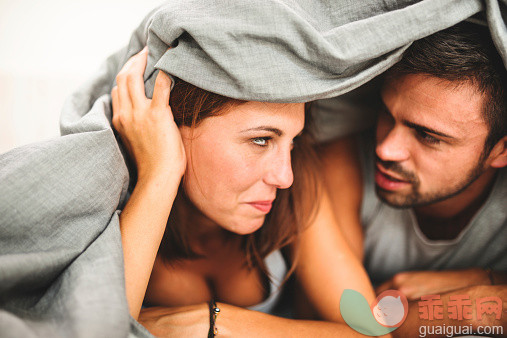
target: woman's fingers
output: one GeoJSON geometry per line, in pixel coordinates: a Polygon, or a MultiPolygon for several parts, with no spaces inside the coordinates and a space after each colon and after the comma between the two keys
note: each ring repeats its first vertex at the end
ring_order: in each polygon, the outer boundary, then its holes
{"type": "Polygon", "coordinates": [[[145,95],[143,75],[147,65],[148,49],[146,46],[142,51],[135,55],[132,59],[132,61],[130,73],[127,77],[127,83],[130,96],[134,105],[143,104],[147,100],[145,95]]]}
{"type": "Polygon", "coordinates": [[[161,70],[160,70],[158,74],[156,79],[152,101],[152,106],[160,106],[165,107],[169,105],[170,92],[172,83],[170,77],[161,70]]]}
{"type": "Polygon", "coordinates": [[[113,107],[112,116],[112,121],[113,125],[117,130],[120,126],[119,125],[119,110],[120,112],[119,105],[118,88],[116,85],[112,90],[111,94],[112,100],[112,109],[113,107]]]}
{"type": "Polygon", "coordinates": [[[129,59],[118,74],[116,79],[117,81],[120,107],[130,107],[133,105],[139,106],[144,104],[147,100],[144,90],[144,85],[143,76],[147,62],[148,50],[146,46],[143,50],[129,59]]]}
{"type": "MultiPolygon", "coordinates": [[[[172,84],[171,78],[163,71],[160,69],[156,79],[152,100],[152,106],[156,107],[157,106],[165,107],[169,106],[170,92],[172,84]]],[[[171,49],[171,47],[167,49],[167,51],[171,49]]]]}

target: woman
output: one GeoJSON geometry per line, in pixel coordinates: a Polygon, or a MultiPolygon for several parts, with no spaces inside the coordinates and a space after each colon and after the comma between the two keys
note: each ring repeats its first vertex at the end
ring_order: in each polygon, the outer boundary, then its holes
{"type": "MultiPolygon", "coordinates": [[[[180,318],[185,321],[185,332],[200,332],[208,323],[207,306],[201,305],[213,298],[236,307],[219,304],[223,312],[217,322],[219,329],[237,334],[246,327],[240,317],[246,313],[237,307],[254,307],[260,304],[268,312],[277,291],[270,284],[270,276],[280,284],[286,275],[275,276],[273,256],[280,249],[301,240],[300,251],[294,244],[290,251],[292,261],[307,295],[321,316],[328,321],[340,321],[339,298],[344,288],[353,288],[372,300],[373,294],[366,276],[335,225],[327,198],[324,194],[317,213],[312,222],[313,206],[317,199],[317,181],[312,168],[315,164],[304,128],[306,106],[302,103],[278,104],[235,100],[207,92],[178,80],[170,95],[171,80],[162,72],[158,74],[152,100],[145,98],[142,78],[148,54],[146,48],[127,63],[117,77],[118,86],[113,89],[113,125],[119,133],[137,167],[137,182],[130,198],[120,217],[120,224],[124,254],[126,290],[131,316],[137,319],[144,299],[151,305],[183,307],[185,315],[170,315],[166,319],[182,328],[180,318]]],[[[248,320],[263,326],[263,330],[287,334],[291,330],[300,334],[334,332],[348,328],[328,323],[285,320],[248,312],[248,320]]],[[[155,318],[167,315],[167,310],[154,309],[146,311],[141,321],[149,328],[155,318]]],[[[170,327],[170,333],[176,334],[178,328],[170,327]]],[[[151,325],[152,333],[162,333],[151,325]]]]}

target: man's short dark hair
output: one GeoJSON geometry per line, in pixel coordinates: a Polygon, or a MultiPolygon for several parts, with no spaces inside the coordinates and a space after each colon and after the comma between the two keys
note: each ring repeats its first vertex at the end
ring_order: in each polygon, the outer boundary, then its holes
{"type": "Polygon", "coordinates": [[[414,42],[404,54],[402,60],[392,67],[387,74],[387,79],[394,79],[404,75],[422,73],[450,81],[461,83],[465,82],[472,83],[481,93],[485,95],[486,101],[483,112],[484,119],[489,128],[489,134],[486,140],[484,150],[487,155],[494,146],[507,132],[507,102],[505,88],[507,75],[505,67],[501,58],[493,43],[488,28],[477,24],[466,22],[462,22],[454,26],[414,42]]]}

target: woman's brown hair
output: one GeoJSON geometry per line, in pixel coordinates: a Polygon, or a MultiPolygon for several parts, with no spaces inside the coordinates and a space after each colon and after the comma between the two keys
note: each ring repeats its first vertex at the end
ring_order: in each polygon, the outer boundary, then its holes
{"type": "MultiPolygon", "coordinates": [[[[242,248],[245,254],[246,263],[250,269],[257,267],[269,276],[263,259],[270,253],[285,246],[290,243],[297,245],[297,240],[304,229],[310,222],[316,210],[318,191],[320,185],[317,173],[317,157],[313,149],[311,137],[308,131],[309,115],[308,105],[305,116],[305,127],[301,135],[294,140],[294,147],[291,154],[294,182],[290,188],[277,191],[277,196],[273,204],[272,211],[266,216],[263,226],[254,233],[242,236],[242,248]]],[[[205,118],[226,113],[229,108],[246,102],[209,92],[178,79],[176,79],[170,98],[170,104],[177,126],[195,127],[205,118]]],[[[188,226],[185,221],[189,206],[194,207],[189,202],[181,186],[172,208],[159,251],[163,258],[168,262],[183,259],[200,258],[191,249],[188,242],[188,226]]],[[[290,272],[294,270],[297,254],[297,249],[292,261],[290,272]]]]}

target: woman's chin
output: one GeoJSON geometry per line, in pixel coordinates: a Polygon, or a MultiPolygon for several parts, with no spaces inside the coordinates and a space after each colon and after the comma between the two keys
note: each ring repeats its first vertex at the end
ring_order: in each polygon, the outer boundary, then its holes
{"type": "Polygon", "coordinates": [[[228,230],[239,235],[245,235],[253,233],[262,227],[263,223],[264,225],[265,216],[253,219],[243,219],[245,220],[235,222],[236,224],[229,229],[228,230]]]}

